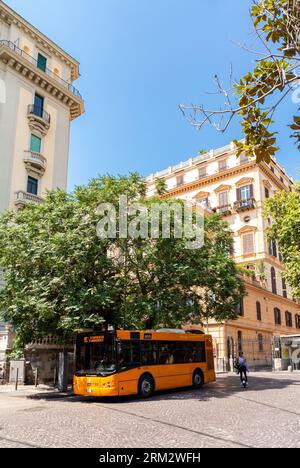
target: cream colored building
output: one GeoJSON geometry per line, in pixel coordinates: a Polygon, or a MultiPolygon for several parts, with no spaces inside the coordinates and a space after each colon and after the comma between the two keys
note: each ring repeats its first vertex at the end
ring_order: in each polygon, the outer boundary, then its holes
{"type": "Polygon", "coordinates": [[[270,164],[263,163],[258,164],[244,156],[237,158],[234,143],[223,148],[203,154],[157,173],[147,178],[150,195],[155,193],[155,181],[160,178],[166,181],[167,189],[166,198],[177,198],[189,201],[221,214],[229,224],[234,236],[234,248],[233,257],[237,263],[249,271],[244,277],[247,293],[239,310],[239,319],[221,324],[209,323],[209,331],[214,337],[216,358],[220,367],[226,368],[232,364],[233,356],[242,348],[253,366],[271,365],[273,338],[280,335],[293,334],[300,330],[300,309],[298,303],[293,300],[290,288],[281,277],[284,267],[276,244],[270,244],[267,238],[267,229],[273,220],[264,218],[263,212],[266,199],[283,190],[293,190],[293,181],[274,158],[270,164]]]}
{"type": "MultiPolygon", "coordinates": [[[[84,101],[72,83],[79,77],[79,63],[56,44],[0,0],[0,213],[9,208],[19,209],[25,206],[28,202],[41,203],[46,190],[59,188],[66,189],[68,169],[70,129],[70,122],[84,113],[84,101]]],[[[4,336],[6,331],[3,325],[0,329],[0,356],[9,341],[4,336]]]]}

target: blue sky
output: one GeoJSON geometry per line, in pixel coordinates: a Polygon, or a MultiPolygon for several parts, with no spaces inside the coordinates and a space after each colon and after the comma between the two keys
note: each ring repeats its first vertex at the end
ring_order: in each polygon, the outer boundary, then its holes
{"type": "MultiPolygon", "coordinates": [[[[226,134],[220,134],[210,127],[198,132],[187,123],[178,109],[178,104],[185,102],[204,102],[210,107],[220,106],[219,97],[205,93],[213,90],[213,76],[217,73],[226,80],[232,63],[235,77],[239,77],[253,67],[254,57],[238,47],[237,43],[246,41],[253,45],[252,27],[248,13],[251,0],[50,0],[6,0],[8,4],[81,62],[81,77],[75,84],[84,96],[86,103],[86,114],[72,123],[69,175],[69,190],[76,185],[87,183],[90,178],[103,173],[122,174],[137,171],[145,175],[175,164],[197,154],[200,149],[216,148],[242,136],[238,123],[233,124],[226,134]]],[[[297,178],[297,171],[300,167],[299,153],[289,136],[288,125],[297,106],[287,99],[276,116],[276,130],[280,131],[278,159],[291,175],[297,178]]]]}

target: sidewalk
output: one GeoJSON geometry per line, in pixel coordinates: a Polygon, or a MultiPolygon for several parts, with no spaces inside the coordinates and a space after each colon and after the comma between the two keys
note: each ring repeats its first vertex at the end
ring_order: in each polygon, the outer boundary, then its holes
{"type": "Polygon", "coordinates": [[[15,385],[7,384],[9,385],[0,385],[0,395],[4,394],[8,394],[12,396],[37,397],[42,397],[44,396],[56,398],[62,398],[67,397],[72,395],[72,391],[71,386],[68,390],[68,392],[61,392],[56,388],[45,385],[39,385],[38,387],[27,385],[19,385],[17,392],[15,389],[15,385]]]}

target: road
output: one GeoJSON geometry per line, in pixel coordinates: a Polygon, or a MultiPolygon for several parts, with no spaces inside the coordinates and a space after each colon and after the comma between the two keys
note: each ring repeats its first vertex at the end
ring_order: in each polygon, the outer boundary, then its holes
{"type": "Polygon", "coordinates": [[[238,377],[234,375],[220,375],[216,384],[211,384],[201,390],[186,389],[169,393],[165,392],[157,394],[150,400],[145,401],[134,398],[95,400],[87,400],[77,397],[63,397],[45,392],[29,396],[28,391],[22,390],[17,393],[0,386],[0,447],[71,447],[120,448],[136,447],[143,448],[202,448],[223,447],[227,448],[270,447],[300,447],[300,374],[282,374],[259,373],[250,375],[250,385],[247,392],[240,388],[238,377]]]}

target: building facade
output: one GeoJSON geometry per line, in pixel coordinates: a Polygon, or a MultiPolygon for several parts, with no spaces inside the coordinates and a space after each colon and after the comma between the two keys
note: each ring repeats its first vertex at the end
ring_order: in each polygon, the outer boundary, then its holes
{"type": "Polygon", "coordinates": [[[233,358],[241,349],[247,354],[250,365],[258,367],[271,365],[274,339],[281,335],[295,334],[300,328],[300,305],[293,299],[290,288],[282,277],[284,267],[277,245],[268,241],[267,230],[272,224],[272,219],[265,219],[263,213],[266,200],[277,192],[284,190],[293,190],[293,181],[274,158],[269,165],[264,162],[259,164],[243,155],[237,159],[235,146],[233,143],[225,147],[206,153],[147,177],[149,195],[155,194],[155,183],[157,179],[164,179],[167,191],[164,197],[181,199],[201,206],[211,212],[219,212],[228,223],[233,233],[234,243],[233,259],[245,270],[244,278],[246,289],[246,295],[238,310],[239,319],[220,324],[211,322],[208,331],[213,335],[215,346],[215,355],[219,367],[224,368],[232,367],[233,358]]]}
{"type": "MultiPolygon", "coordinates": [[[[0,0],[0,202],[0,213],[8,209],[20,209],[28,203],[42,203],[45,191],[58,188],[67,189],[67,182],[69,152],[70,122],[84,113],[84,101],[72,83],[79,77],[79,63],[56,44],[0,0]]],[[[9,348],[11,340],[6,334],[10,328],[2,324],[0,331],[0,360],[4,353],[3,348],[9,348]]]]}

